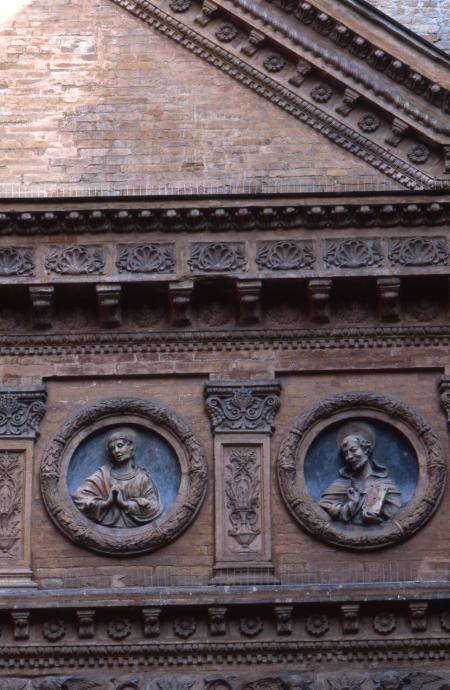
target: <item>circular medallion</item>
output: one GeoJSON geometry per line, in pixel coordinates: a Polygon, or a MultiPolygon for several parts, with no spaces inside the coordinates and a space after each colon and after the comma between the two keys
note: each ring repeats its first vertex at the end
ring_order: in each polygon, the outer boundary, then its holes
{"type": "Polygon", "coordinates": [[[164,546],[178,536],[193,520],[203,500],[207,482],[207,468],[203,450],[189,426],[170,409],[150,401],[131,398],[121,398],[100,401],[81,409],[62,428],[53,440],[43,459],[40,476],[42,493],[46,507],[55,524],[74,542],[96,551],[119,555],[143,553],[164,546]]]}
{"type": "Polygon", "coordinates": [[[292,514],[306,530],[324,541],[349,548],[370,549],[390,545],[410,536],[430,518],[437,506],[442,495],[446,478],[446,466],[438,439],[426,421],[412,407],[389,397],[372,393],[348,393],[327,398],[298,417],[282,443],[278,460],[278,476],[282,495],[292,514]]]}

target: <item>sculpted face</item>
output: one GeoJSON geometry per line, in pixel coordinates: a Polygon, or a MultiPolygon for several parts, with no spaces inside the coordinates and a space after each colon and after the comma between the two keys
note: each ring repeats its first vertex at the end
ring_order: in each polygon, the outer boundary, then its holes
{"type": "Polygon", "coordinates": [[[352,434],[350,434],[343,439],[341,446],[341,450],[345,460],[346,465],[350,468],[352,472],[357,472],[363,469],[363,468],[369,460],[369,456],[367,450],[363,445],[359,436],[352,434]]]}
{"type": "Polygon", "coordinates": [[[127,462],[134,457],[135,447],[134,439],[128,434],[124,432],[114,432],[108,439],[107,446],[110,453],[115,464],[122,464],[127,462]]]}

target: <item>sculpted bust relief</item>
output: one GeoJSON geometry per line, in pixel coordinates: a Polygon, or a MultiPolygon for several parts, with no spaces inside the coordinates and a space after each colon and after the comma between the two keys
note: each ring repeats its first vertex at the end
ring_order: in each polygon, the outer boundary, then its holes
{"type": "Polygon", "coordinates": [[[163,508],[157,486],[147,470],[135,463],[136,435],[132,429],[126,427],[117,429],[108,435],[106,445],[111,464],[105,464],[81,483],[73,497],[75,504],[89,519],[108,527],[137,527],[148,523],[160,515],[163,508]]]}
{"type": "Polygon", "coordinates": [[[323,492],[319,505],[336,521],[365,525],[378,524],[395,516],[401,506],[401,491],[393,480],[388,477],[388,470],[383,466],[376,463],[373,458],[373,450],[376,442],[374,430],[367,425],[360,423],[351,423],[344,426],[338,434],[338,442],[344,466],[339,470],[340,478],[336,480],[323,492]]]}

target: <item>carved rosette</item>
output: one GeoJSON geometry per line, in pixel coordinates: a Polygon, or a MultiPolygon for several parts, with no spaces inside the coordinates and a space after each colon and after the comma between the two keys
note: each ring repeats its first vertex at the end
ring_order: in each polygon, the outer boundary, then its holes
{"type": "Polygon", "coordinates": [[[205,388],[206,408],[209,415],[214,432],[243,432],[254,431],[271,433],[273,429],[274,418],[280,406],[280,384],[271,382],[249,382],[245,384],[238,384],[229,382],[209,384],[205,388]]]}
{"type": "Polygon", "coordinates": [[[285,436],[280,449],[277,466],[280,489],[287,506],[300,525],[319,539],[340,546],[358,549],[372,549],[387,546],[409,537],[425,524],[437,508],[445,487],[447,470],[444,456],[437,436],[428,423],[412,406],[378,393],[351,392],[325,399],[296,418],[291,431],[285,436]],[[321,430],[332,424],[351,418],[378,420],[407,437],[414,450],[417,459],[419,475],[416,489],[410,501],[403,506],[395,518],[369,528],[350,526],[339,521],[331,521],[329,516],[310,494],[306,485],[303,471],[306,452],[321,430]]]}
{"type": "Polygon", "coordinates": [[[191,523],[200,508],[206,491],[208,472],[203,449],[188,425],[171,409],[148,400],[129,398],[118,398],[99,401],[81,409],[68,420],[53,439],[43,458],[40,475],[41,489],[47,511],[59,529],[74,542],[93,550],[120,556],[152,551],[172,541],[191,523]],[[164,436],[176,451],[182,477],[178,495],[173,504],[157,518],[148,524],[136,528],[112,529],[94,523],[79,511],[68,492],[67,475],[68,462],[79,441],[89,434],[90,430],[125,423],[140,424],[154,430],[164,436]]]}

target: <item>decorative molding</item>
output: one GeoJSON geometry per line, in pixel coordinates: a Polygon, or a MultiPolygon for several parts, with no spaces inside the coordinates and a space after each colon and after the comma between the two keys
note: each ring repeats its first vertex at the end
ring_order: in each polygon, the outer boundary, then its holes
{"type": "Polygon", "coordinates": [[[187,424],[170,409],[150,401],[131,398],[118,398],[96,402],[81,409],[66,422],[52,441],[43,458],[40,474],[41,489],[46,509],[58,528],[75,543],[93,550],[121,556],[152,551],[170,542],[186,529],[196,515],[202,503],[206,489],[208,472],[202,447],[187,424]],[[105,529],[102,525],[98,527],[79,510],[69,495],[63,469],[67,454],[78,439],[93,427],[98,428],[109,423],[113,418],[124,423],[133,416],[153,426],[174,440],[182,452],[178,456],[184,478],[180,488],[180,494],[170,509],[149,523],[139,528],[123,530],[105,529]]]}
{"type": "Polygon", "coordinates": [[[5,438],[25,438],[36,439],[39,435],[41,422],[45,414],[47,394],[45,388],[39,386],[27,387],[3,386],[0,386],[0,437],[5,438]]]}
{"type": "Polygon", "coordinates": [[[449,254],[447,240],[445,237],[413,237],[409,238],[394,238],[389,240],[389,260],[393,265],[412,266],[430,266],[439,265],[443,266],[448,265],[448,260],[449,254]]]}
{"type": "Polygon", "coordinates": [[[54,247],[45,258],[45,268],[48,273],[67,275],[100,274],[104,273],[105,267],[105,255],[101,247],[84,245],[73,245],[65,247],[54,247]]]}
{"type": "Polygon", "coordinates": [[[354,269],[364,267],[377,267],[383,264],[383,255],[380,240],[365,240],[353,238],[351,239],[327,240],[324,258],[327,267],[349,268],[354,269]]]}
{"type": "Polygon", "coordinates": [[[282,241],[259,242],[257,246],[256,263],[257,267],[261,270],[280,271],[289,271],[298,270],[304,268],[311,268],[315,261],[312,242],[308,241],[302,241],[280,240],[282,241]]]}
{"type": "Polygon", "coordinates": [[[215,242],[211,243],[196,243],[190,246],[190,257],[187,264],[192,272],[216,272],[245,271],[247,266],[247,260],[245,250],[245,245],[242,243],[232,243],[215,242]]]}
{"type": "Polygon", "coordinates": [[[283,440],[278,459],[278,474],[281,493],[290,511],[299,524],[319,539],[340,546],[356,549],[373,549],[391,545],[409,537],[425,524],[437,508],[445,486],[446,474],[446,464],[438,438],[425,419],[411,406],[387,396],[375,393],[352,392],[330,397],[320,402],[297,417],[291,430],[283,440]],[[395,518],[373,526],[369,529],[359,528],[350,531],[346,530],[347,525],[338,521],[330,521],[330,517],[310,495],[305,485],[303,474],[303,463],[306,452],[318,428],[323,428],[337,420],[342,421],[352,416],[369,420],[373,417],[408,434],[409,441],[414,447],[419,467],[419,482],[414,496],[395,518]]]}
{"type": "Polygon", "coordinates": [[[148,274],[155,273],[169,273],[173,271],[175,266],[174,244],[155,244],[137,244],[119,245],[116,264],[119,274],[124,272],[148,274]]]}
{"type": "MultiPolygon", "coordinates": [[[[315,128],[328,138],[351,152],[396,181],[410,189],[428,189],[434,185],[433,178],[417,169],[375,142],[360,134],[350,127],[291,91],[264,72],[225,50],[224,48],[154,5],[148,0],[144,3],[130,0],[112,0],[117,4],[131,12],[147,23],[153,26],[226,73],[283,109],[304,123],[315,128]]],[[[241,48],[241,52],[250,58],[266,40],[266,36],[257,31],[251,30],[249,43],[241,48]]],[[[264,12],[264,18],[268,13],[250,0],[233,0],[233,3],[247,9],[252,14],[264,12]]],[[[298,32],[301,42],[304,37],[298,32]]]]}
{"type": "Polygon", "coordinates": [[[19,277],[24,276],[30,276],[34,275],[35,269],[35,254],[33,248],[19,247],[0,247],[0,276],[15,276],[19,277]]]}
{"type": "Polygon", "coordinates": [[[247,382],[216,382],[206,384],[205,389],[206,407],[214,433],[247,432],[272,433],[274,429],[274,419],[280,406],[280,397],[281,387],[279,383],[273,382],[266,382],[251,381],[247,382]]]}
{"type": "Polygon", "coordinates": [[[262,205],[249,200],[246,204],[225,206],[223,199],[212,206],[203,206],[200,200],[195,207],[178,206],[178,201],[173,199],[173,209],[154,208],[150,211],[145,208],[130,208],[121,212],[120,223],[115,208],[105,208],[94,211],[81,206],[66,210],[50,208],[45,211],[0,210],[0,235],[32,236],[66,234],[118,234],[136,232],[147,234],[159,231],[191,234],[194,221],[196,232],[226,231],[232,228],[237,232],[247,233],[252,230],[268,231],[293,228],[337,228],[351,227],[358,228],[377,227],[381,228],[423,226],[443,226],[450,223],[450,203],[440,199],[423,202],[412,200],[376,203],[359,202],[350,197],[336,204],[324,203],[285,203],[274,198],[262,205]]]}
{"type": "Polygon", "coordinates": [[[252,0],[231,0],[231,4],[279,32],[307,54],[313,57],[319,57],[338,74],[351,79],[367,92],[375,94],[390,106],[394,105],[418,123],[440,134],[450,135],[450,128],[445,122],[445,116],[438,118],[429,112],[429,104],[440,109],[446,114],[449,107],[449,93],[445,88],[421,75],[412,67],[407,65],[350,29],[342,23],[342,19],[337,20],[308,2],[288,3],[279,0],[275,2],[276,7],[294,16],[294,20],[308,25],[312,30],[325,37],[332,49],[313,37],[272,15],[265,4],[263,8],[252,0]],[[409,99],[403,97],[400,90],[391,89],[388,83],[378,75],[383,73],[396,84],[401,83],[423,101],[427,101],[427,108],[420,108],[409,99]],[[346,51],[368,63],[364,70],[352,58],[345,55],[346,51]]]}

